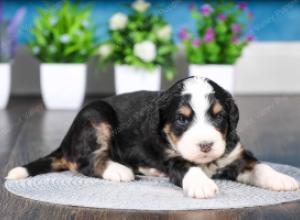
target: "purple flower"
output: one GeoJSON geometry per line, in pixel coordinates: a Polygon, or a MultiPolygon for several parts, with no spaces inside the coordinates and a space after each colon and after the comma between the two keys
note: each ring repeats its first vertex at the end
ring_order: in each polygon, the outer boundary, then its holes
{"type": "Polygon", "coordinates": [[[7,30],[11,37],[11,56],[14,56],[15,54],[16,47],[17,43],[17,28],[20,23],[25,15],[26,11],[27,10],[23,7],[19,9],[16,14],[12,20],[10,20],[9,25],[7,30]]]}
{"type": "Polygon", "coordinates": [[[247,7],[248,7],[246,2],[240,2],[238,5],[238,9],[243,11],[247,9],[247,7]]]}
{"type": "Polygon", "coordinates": [[[254,41],[255,37],[252,35],[248,35],[246,38],[246,40],[248,43],[254,41]]]}
{"type": "Polygon", "coordinates": [[[204,16],[209,16],[213,11],[213,9],[210,4],[204,4],[200,9],[200,13],[204,16]]]}
{"type": "Polygon", "coordinates": [[[195,47],[199,47],[201,44],[201,40],[202,39],[196,38],[192,40],[192,46],[195,47]]]}
{"type": "Polygon", "coordinates": [[[186,40],[189,36],[189,34],[187,28],[182,28],[178,34],[179,38],[182,40],[186,40]]]}
{"type": "Polygon", "coordinates": [[[215,34],[213,28],[208,28],[204,36],[204,41],[206,42],[210,42],[214,40],[215,34]]]}
{"type": "Polygon", "coordinates": [[[241,31],[241,27],[240,24],[234,23],[236,24],[232,24],[231,27],[232,32],[237,33],[239,33],[241,31]]]}
{"type": "Polygon", "coordinates": [[[14,18],[11,20],[8,28],[8,32],[11,33],[15,33],[18,25],[22,20],[25,15],[26,11],[27,10],[23,7],[19,9],[16,14],[14,18]]]}
{"type": "Polygon", "coordinates": [[[222,14],[219,14],[217,18],[218,18],[219,21],[223,21],[227,18],[226,17],[224,13],[220,13],[222,14]]]}
{"type": "Polygon", "coordinates": [[[237,36],[233,36],[231,40],[232,42],[233,43],[238,44],[240,42],[240,38],[237,36]]]}

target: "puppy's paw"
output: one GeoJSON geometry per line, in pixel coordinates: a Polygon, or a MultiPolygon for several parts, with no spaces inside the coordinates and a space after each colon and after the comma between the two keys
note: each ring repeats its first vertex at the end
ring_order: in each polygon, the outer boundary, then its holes
{"type": "Polygon", "coordinates": [[[269,166],[265,164],[260,164],[255,167],[255,174],[254,178],[255,184],[256,185],[263,188],[276,191],[294,191],[298,189],[299,189],[299,183],[293,178],[289,176],[279,172],[275,170],[269,166]]]}
{"type": "Polygon", "coordinates": [[[102,175],[103,179],[120,182],[126,182],[133,181],[135,177],[133,171],[129,168],[119,163],[114,162],[112,161],[108,161],[107,166],[102,175]]]}
{"type": "Polygon", "coordinates": [[[14,180],[23,179],[29,176],[28,170],[26,168],[22,167],[16,167],[14,168],[8,172],[7,178],[6,176],[5,179],[10,180],[14,180]]]}
{"type": "Polygon", "coordinates": [[[191,167],[184,177],[183,182],[183,189],[186,195],[190,197],[201,199],[210,198],[215,197],[218,192],[218,188],[216,184],[212,179],[208,178],[205,174],[201,169],[202,168],[195,167],[191,167]]]}

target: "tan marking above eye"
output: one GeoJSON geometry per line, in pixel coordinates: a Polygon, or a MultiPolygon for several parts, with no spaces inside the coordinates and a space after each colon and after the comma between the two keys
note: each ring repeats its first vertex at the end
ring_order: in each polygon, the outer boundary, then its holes
{"type": "Polygon", "coordinates": [[[190,107],[186,106],[181,106],[178,111],[183,115],[187,117],[191,117],[192,113],[192,109],[190,107]]]}
{"type": "Polygon", "coordinates": [[[213,106],[212,110],[213,114],[217,114],[222,111],[223,108],[221,104],[217,101],[213,106]]]}

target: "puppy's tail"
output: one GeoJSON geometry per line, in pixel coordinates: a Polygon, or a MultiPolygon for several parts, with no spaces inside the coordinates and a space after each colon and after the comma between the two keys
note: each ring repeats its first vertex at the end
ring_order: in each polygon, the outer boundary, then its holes
{"type": "Polygon", "coordinates": [[[61,171],[74,168],[74,164],[70,162],[67,161],[63,156],[62,150],[63,149],[59,148],[57,150],[47,156],[44,157],[27,164],[20,167],[16,167],[10,170],[7,175],[6,179],[11,180],[23,179],[27,177],[56,171],[61,171]]]}

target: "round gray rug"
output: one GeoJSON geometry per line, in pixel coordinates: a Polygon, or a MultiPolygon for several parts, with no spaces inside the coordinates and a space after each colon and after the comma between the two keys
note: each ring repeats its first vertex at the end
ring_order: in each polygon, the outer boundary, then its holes
{"type": "MultiPolygon", "coordinates": [[[[216,198],[210,199],[197,199],[189,198],[184,196],[181,188],[175,186],[169,183],[167,178],[138,176],[136,181],[125,183],[117,183],[99,179],[75,175],[69,172],[47,174],[21,180],[12,180],[4,182],[7,190],[19,196],[35,200],[64,205],[97,208],[125,209],[144,210],[178,210],[221,209],[238,208],[260,206],[279,204],[300,199],[300,191],[292,192],[274,192],[230,181],[215,180],[221,191],[216,198]]],[[[294,177],[300,182],[300,169],[285,165],[269,164],[277,170],[294,177]]]]}

